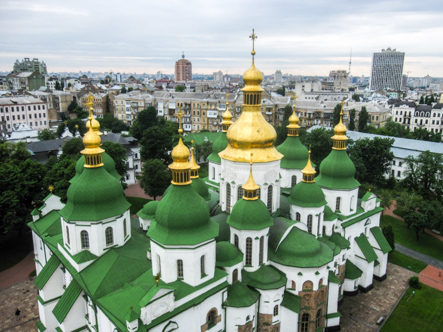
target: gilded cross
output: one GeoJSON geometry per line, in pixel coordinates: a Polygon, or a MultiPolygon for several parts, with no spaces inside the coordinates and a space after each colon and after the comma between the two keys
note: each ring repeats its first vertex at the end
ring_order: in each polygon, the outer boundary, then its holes
{"type": "Polygon", "coordinates": [[[296,94],[297,93],[294,93],[293,98],[293,106],[294,110],[296,106],[296,99],[299,98],[296,94]]]}
{"type": "Polygon", "coordinates": [[[227,105],[226,109],[228,109],[228,105],[229,103],[228,99],[230,95],[227,91],[226,96],[226,107],[227,105]]]}
{"type": "Polygon", "coordinates": [[[179,111],[176,115],[177,119],[178,119],[179,127],[179,132],[182,129],[181,118],[182,120],[183,114],[181,110],[181,105],[179,105],[179,111]]]}
{"type": "Polygon", "coordinates": [[[343,116],[343,108],[346,97],[345,96],[342,100],[341,104],[340,102],[341,106],[341,109],[340,116],[343,116]]]}
{"type": "Polygon", "coordinates": [[[87,104],[89,111],[89,116],[92,120],[93,114],[93,96],[90,91],[89,94],[87,98],[87,104]]]}
{"type": "Polygon", "coordinates": [[[254,56],[256,53],[254,49],[254,45],[255,39],[259,38],[257,36],[257,34],[256,36],[253,28],[252,36],[251,34],[250,36],[248,37],[252,39],[252,46],[253,46],[251,54],[254,56]]]}

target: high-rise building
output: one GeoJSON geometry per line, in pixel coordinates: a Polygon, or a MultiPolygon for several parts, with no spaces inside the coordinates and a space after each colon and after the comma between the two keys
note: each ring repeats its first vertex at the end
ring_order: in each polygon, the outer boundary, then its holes
{"type": "Polygon", "coordinates": [[[282,74],[281,70],[276,70],[275,74],[274,75],[274,81],[279,83],[282,82],[282,74]]]}
{"type": "Polygon", "coordinates": [[[389,46],[386,50],[383,48],[381,52],[375,52],[373,55],[371,75],[370,88],[372,90],[378,90],[383,91],[388,89],[399,90],[401,87],[405,52],[397,52],[396,49],[391,50],[389,46]]]}
{"type": "Polygon", "coordinates": [[[13,70],[20,73],[23,72],[33,72],[37,71],[41,74],[43,75],[47,75],[47,69],[46,65],[43,61],[39,62],[37,58],[32,59],[32,61],[28,58],[24,58],[20,63],[18,59],[17,59],[13,66],[13,70]]]}
{"type": "Polygon", "coordinates": [[[185,59],[185,57],[184,52],[182,55],[182,59],[176,61],[175,68],[175,80],[176,82],[183,81],[192,81],[192,63],[188,60],[185,59]]]}

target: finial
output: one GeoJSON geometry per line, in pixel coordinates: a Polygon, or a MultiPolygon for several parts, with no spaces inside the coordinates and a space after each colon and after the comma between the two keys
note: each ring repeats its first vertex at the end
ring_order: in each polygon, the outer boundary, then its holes
{"type": "Polygon", "coordinates": [[[339,104],[341,104],[340,121],[340,122],[344,122],[342,121],[343,115],[343,109],[344,103],[346,98],[345,97],[341,100],[343,101],[339,104]]]}
{"type": "Polygon", "coordinates": [[[257,200],[258,196],[257,192],[260,188],[255,182],[253,178],[252,170],[253,160],[253,153],[251,153],[250,156],[250,172],[249,177],[247,181],[242,187],[244,191],[243,199],[248,200],[257,200]]]}
{"type": "Polygon", "coordinates": [[[161,276],[161,274],[159,273],[154,277],[157,287],[158,287],[161,276]]]}
{"type": "Polygon", "coordinates": [[[305,167],[302,171],[303,175],[303,179],[302,181],[306,183],[311,183],[315,181],[314,179],[316,172],[311,163],[311,144],[309,147],[309,153],[307,165],[305,167]]]}
{"type": "Polygon", "coordinates": [[[296,99],[299,98],[296,93],[294,93],[293,100],[293,108],[295,112],[296,104],[296,99]]]}
{"type": "Polygon", "coordinates": [[[53,185],[49,185],[49,187],[48,188],[51,193],[52,193],[52,192],[54,188],[54,186],[53,185]]]}
{"type": "Polygon", "coordinates": [[[87,104],[89,112],[89,119],[91,120],[93,117],[93,96],[90,91],[87,99],[87,104]]]}
{"type": "Polygon", "coordinates": [[[255,36],[255,32],[253,28],[252,33],[252,34],[248,37],[252,39],[252,50],[251,52],[253,61],[254,63],[254,56],[256,53],[254,48],[254,44],[255,40],[256,39],[258,38],[256,34],[255,36]]]}
{"type": "Polygon", "coordinates": [[[183,133],[182,125],[181,123],[181,119],[183,116],[183,114],[181,110],[181,105],[179,105],[179,111],[176,115],[178,120],[179,126],[179,127],[178,131],[181,136],[183,133]]]}
{"type": "Polygon", "coordinates": [[[230,95],[228,91],[225,96],[226,96],[226,105],[227,107],[229,103],[228,99],[230,95]]]}

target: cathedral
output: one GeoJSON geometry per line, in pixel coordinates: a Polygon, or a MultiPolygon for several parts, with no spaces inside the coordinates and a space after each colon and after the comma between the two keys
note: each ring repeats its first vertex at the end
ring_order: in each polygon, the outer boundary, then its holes
{"type": "Polygon", "coordinates": [[[251,67],[243,74],[243,110],[239,119],[232,124],[229,108],[223,115],[223,132],[213,145],[213,152],[209,157],[208,178],[202,180],[193,152],[183,142],[181,124],[179,130],[180,140],[171,153],[173,161],[169,166],[172,176],[171,185],[160,201],[149,201],[133,219],[114,162],[101,147],[99,124],[91,112],[87,123],[88,131],[83,138],[84,148],[68,191],[66,205],[52,192],[45,200],[43,205],[32,212],[33,221],[29,223],[33,236],[37,278],[39,317],[37,324],[38,331],[117,331],[121,332],[214,331],[238,332],[255,331],[296,331],[307,332],[340,330],[339,305],[344,297],[371,290],[374,280],[386,279],[387,256],[391,249],[380,228],[381,202],[371,191],[359,196],[359,183],[355,178],[355,167],[346,152],[346,128],[341,119],[334,131],[332,152],[321,162],[318,176],[310,160],[310,151],[298,140],[299,120],[294,110],[289,120],[287,139],[279,146],[275,146],[276,132],[261,114],[262,74],[255,66],[253,46],[251,67]]]}

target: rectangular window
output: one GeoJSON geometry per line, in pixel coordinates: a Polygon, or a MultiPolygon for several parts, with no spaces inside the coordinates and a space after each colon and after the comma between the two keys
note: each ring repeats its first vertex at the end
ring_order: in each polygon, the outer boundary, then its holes
{"type": "Polygon", "coordinates": [[[401,175],[401,171],[398,171],[397,174],[398,177],[402,176],[401,175]]]}
{"type": "Polygon", "coordinates": [[[177,274],[178,278],[183,278],[183,261],[181,260],[177,260],[177,274]]]}
{"type": "Polygon", "coordinates": [[[204,255],[202,256],[201,257],[201,275],[202,277],[206,275],[205,270],[205,255],[204,255]]]}
{"type": "Polygon", "coordinates": [[[394,160],[393,159],[392,163],[395,167],[396,164],[396,161],[394,160]]]}

